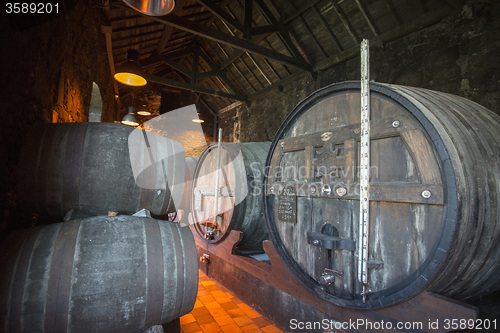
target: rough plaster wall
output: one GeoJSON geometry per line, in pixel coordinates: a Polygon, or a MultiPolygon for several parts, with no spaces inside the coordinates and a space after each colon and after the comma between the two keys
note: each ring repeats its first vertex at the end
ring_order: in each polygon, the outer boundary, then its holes
{"type": "MultiPolygon", "coordinates": [[[[432,89],[466,97],[500,114],[500,65],[498,59],[500,52],[500,19],[496,13],[500,12],[500,2],[491,0],[472,0],[467,3],[459,14],[448,18],[439,23],[395,41],[370,46],[371,78],[376,81],[432,89]]],[[[291,84],[285,86],[282,92],[276,89],[252,99],[250,108],[244,105],[222,114],[220,123],[225,134],[222,140],[247,142],[272,140],[282,122],[297,104],[316,90],[330,84],[347,80],[358,80],[360,75],[359,56],[319,73],[316,78],[306,74],[291,84]]]]}
{"type": "Polygon", "coordinates": [[[14,18],[0,12],[0,44],[2,48],[0,56],[0,98],[2,105],[3,126],[0,132],[0,219],[0,236],[10,223],[15,224],[18,219],[15,196],[16,163],[23,136],[33,125],[52,122],[53,111],[58,112],[58,122],[87,121],[93,81],[98,84],[103,98],[103,121],[113,121],[115,116],[115,105],[112,80],[106,55],[104,35],[100,32],[101,14],[100,10],[91,6],[91,2],[85,0],[65,1],[65,6],[60,5],[60,14],[41,18],[40,22],[30,27],[30,17],[26,17],[24,26],[16,23],[19,17],[14,18]]]}

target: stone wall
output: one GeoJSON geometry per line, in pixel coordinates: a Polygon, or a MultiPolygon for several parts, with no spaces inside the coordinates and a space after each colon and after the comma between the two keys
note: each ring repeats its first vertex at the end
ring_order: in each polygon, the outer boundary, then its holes
{"type": "MultiPolygon", "coordinates": [[[[442,91],[466,97],[500,114],[500,65],[499,61],[500,47],[500,18],[494,14],[500,12],[500,2],[491,0],[473,0],[468,2],[459,13],[448,17],[439,23],[394,41],[370,46],[371,79],[380,82],[427,88],[433,90],[442,91]]],[[[358,80],[360,75],[360,58],[357,57],[323,71],[316,75],[304,74],[292,83],[284,86],[283,91],[276,89],[252,99],[250,108],[243,104],[221,114],[220,124],[223,129],[223,140],[239,142],[267,141],[272,139],[282,122],[296,105],[316,90],[330,84],[347,80],[358,80]]]]}
{"type": "Polygon", "coordinates": [[[1,235],[8,225],[19,223],[22,217],[16,216],[15,184],[18,153],[25,133],[38,124],[54,122],[70,122],[87,121],[93,81],[99,86],[103,102],[103,121],[114,121],[116,111],[112,80],[106,53],[104,34],[100,31],[101,9],[91,6],[91,2],[86,0],[59,1],[59,14],[19,14],[15,15],[2,12],[0,16],[0,41],[2,48],[0,55],[0,98],[2,102],[2,130],[0,134],[0,201],[1,235]]]}

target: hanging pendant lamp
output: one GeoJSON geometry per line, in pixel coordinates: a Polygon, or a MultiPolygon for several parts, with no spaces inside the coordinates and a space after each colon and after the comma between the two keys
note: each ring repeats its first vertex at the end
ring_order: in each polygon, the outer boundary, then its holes
{"type": "Polygon", "coordinates": [[[144,14],[152,16],[161,16],[165,15],[169,13],[173,10],[175,4],[175,0],[122,0],[132,8],[144,14]]]}
{"type": "Polygon", "coordinates": [[[139,54],[136,50],[131,49],[127,51],[127,61],[117,67],[117,70],[114,77],[118,82],[131,86],[143,86],[147,84],[147,80],[145,78],[145,74],[142,68],[137,61],[139,54]]]}
{"type": "Polygon", "coordinates": [[[129,106],[128,109],[128,114],[125,115],[121,122],[122,124],[132,126],[138,126],[139,124],[134,114],[134,108],[131,106],[129,106]]]}
{"type": "Polygon", "coordinates": [[[142,105],[136,108],[136,112],[138,115],[145,116],[150,116],[151,114],[151,113],[148,109],[146,105],[142,105]]]}

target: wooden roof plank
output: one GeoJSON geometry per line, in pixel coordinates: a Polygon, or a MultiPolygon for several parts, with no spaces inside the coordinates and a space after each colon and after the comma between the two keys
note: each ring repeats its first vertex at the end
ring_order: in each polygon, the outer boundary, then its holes
{"type": "Polygon", "coordinates": [[[347,31],[352,38],[355,44],[358,45],[360,42],[360,40],[351,24],[348,19],[346,15],[337,2],[337,0],[331,0],[331,3],[333,7],[347,31]]]}
{"type": "Polygon", "coordinates": [[[403,23],[397,12],[393,2],[392,0],[384,0],[384,1],[389,12],[394,22],[398,25],[402,24],[403,23]]]}
{"type": "Polygon", "coordinates": [[[379,32],[375,25],[375,24],[367,8],[364,3],[360,0],[355,0],[356,4],[358,7],[362,15],[365,19],[370,28],[370,29],[375,36],[379,35],[379,32]]]}
{"type": "Polygon", "coordinates": [[[171,14],[161,17],[152,17],[153,20],[164,24],[171,25],[177,28],[191,33],[195,35],[221,43],[230,45],[233,47],[249,52],[273,59],[279,62],[285,63],[299,68],[308,71],[312,68],[310,65],[302,61],[282,54],[275,51],[250,42],[224,33],[201,25],[173,14],[171,14]]]}
{"type": "Polygon", "coordinates": [[[211,0],[196,0],[196,1],[208,10],[214,15],[218,18],[226,22],[238,30],[242,32],[244,31],[244,24],[242,24],[234,17],[229,14],[211,0]]]}
{"type": "Polygon", "coordinates": [[[328,33],[328,34],[333,41],[336,46],[339,50],[339,51],[343,51],[344,49],[335,34],[333,30],[326,20],[325,18],[321,13],[319,9],[315,6],[314,8],[315,12],[320,19],[320,20],[328,33]]]}

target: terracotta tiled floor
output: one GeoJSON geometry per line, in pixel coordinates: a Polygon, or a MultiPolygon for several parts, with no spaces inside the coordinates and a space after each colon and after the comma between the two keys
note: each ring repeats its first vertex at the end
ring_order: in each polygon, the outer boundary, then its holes
{"type": "Polygon", "coordinates": [[[218,332],[231,333],[246,332],[244,333],[263,332],[269,333],[280,332],[284,332],[275,326],[268,320],[249,306],[241,301],[225,288],[211,279],[200,270],[199,285],[196,303],[192,312],[180,318],[181,329],[183,333],[214,333],[218,332]]]}

